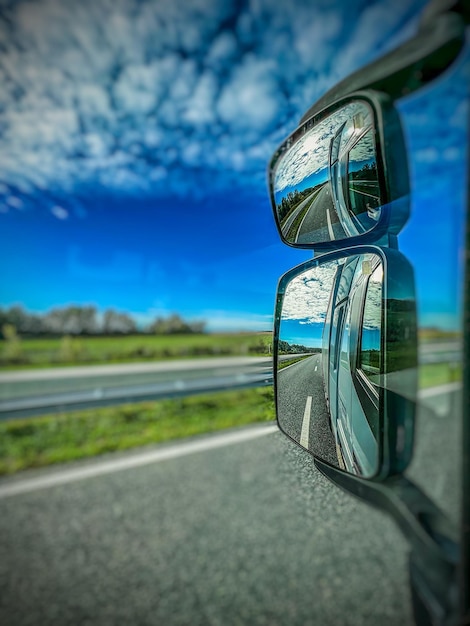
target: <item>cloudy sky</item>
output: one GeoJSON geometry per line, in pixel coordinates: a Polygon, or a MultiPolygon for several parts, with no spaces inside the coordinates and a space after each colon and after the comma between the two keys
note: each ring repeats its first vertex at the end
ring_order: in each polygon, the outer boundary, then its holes
{"type": "MultiPolygon", "coordinates": [[[[150,1],[124,0],[5,0],[0,2],[0,203],[0,307],[20,303],[34,312],[73,302],[128,310],[141,318],[176,311],[188,317],[206,317],[211,328],[269,328],[278,275],[310,255],[307,251],[295,251],[278,242],[266,191],[266,164],[279,142],[294,129],[303,111],[340,79],[412,36],[425,0],[378,1],[352,0],[162,0],[150,1]]],[[[423,120],[423,104],[403,103],[411,135],[409,140],[428,173],[443,152],[418,129],[429,129],[429,120],[423,120]]],[[[455,121],[455,135],[438,133],[452,167],[462,159],[461,142],[464,89],[457,86],[451,108],[455,121]]],[[[435,113],[434,99],[426,105],[435,113]]]]}

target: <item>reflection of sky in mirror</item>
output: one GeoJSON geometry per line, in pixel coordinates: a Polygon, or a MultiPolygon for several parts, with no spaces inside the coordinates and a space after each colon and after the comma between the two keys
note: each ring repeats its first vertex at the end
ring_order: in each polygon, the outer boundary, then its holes
{"type": "Polygon", "coordinates": [[[306,323],[302,321],[294,320],[282,320],[280,335],[280,340],[285,341],[292,345],[296,344],[304,346],[308,348],[317,348],[321,347],[322,335],[324,326],[324,322],[312,323],[306,323]]]}
{"type": "Polygon", "coordinates": [[[367,300],[368,304],[368,316],[366,327],[372,329],[380,327],[381,320],[382,298],[383,266],[381,262],[377,267],[378,256],[374,254],[361,255],[348,257],[306,270],[291,280],[285,291],[281,316],[280,339],[292,343],[299,343],[309,347],[319,347],[322,333],[334,280],[338,266],[344,265],[338,289],[337,302],[346,297],[360,276],[370,274],[367,300]]]}
{"type": "Polygon", "coordinates": [[[381,263],[374,271],[369,280],[367,292],[366,304],[363,321],[363,327],[369,330],[374,330],[380,328],[381,324],[382,300],[383,265],[381,263]]]}
{"type": "MultiPolygon", "coordinates": [[[[354,130],[353,117],[361,114],[363,126],[371,123],[371,108],[363,102],[353,102],[333,113],[299,139],[292,147],[283,154],[277,166],[274,187],[275,192],[280,192],[288,188],[304,189],[302,183],[307,179],[316,185],[321,181],[320,172],[324,180],[327,178],[327,171],[330,143],[333,137],[340,127],[346,123],[343,133],[343,141],[347,142],[354,130]]],[[[356,160],[365,161],[373,155],[373,139],[371,134],[369,139],[359,143],[356,153],[356,160]]]]}
{"type": "Polygon", "coordinates": [[[282,317],[282,321],[287,320],[295,320],[302,324],[320,323],[324,321],[327,309],[332,286],[338,262],[334,261],[323,266],[315,267],[307,270],[292,280],[286,288],[283,304],[282,317]]]}

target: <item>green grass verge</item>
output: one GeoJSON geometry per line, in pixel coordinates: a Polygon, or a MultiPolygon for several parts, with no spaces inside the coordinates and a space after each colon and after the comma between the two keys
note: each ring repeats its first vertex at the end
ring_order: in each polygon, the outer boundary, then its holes
{"type": "Polygon", "coordinates": [[[303,209],[301,210],[292,223],[287,234],[285,235],[286,239],[290,239],[295,241],[297,240],[298,230],[305,216],[310,209],[312,205],[314,200],[321,190],[320,188],[315,194],[303,209]]]}
{"type": "Polygon", "coordinates": [[[298,357],[278,362],[278,370],[281,370],[295,363],[311,356],[313,355],[309,354],[307,355],[298,357]]]}
{"type": "Polygon", "coordinates": [[[249,389],[201,395],[178,399],[123,405],[115,407],[92,409],[39,417],[0,422],[0,474],[12,474],[28,468],[36,468],[131,448],[258,422],[275,420],[273,390],[269,387],[249,389]]]}
{"type": "Polygon", "coordinates": [[[88,364],[116,363],[232,355],[268,355],[272,338],[271,333],[219,333],[215,334],[159,335],[133,335],[121,337],[94,337],[22,339],[19,344],[19,353],[14,360],[6,357],[6,341],[0,341],[0,370],[88,364]]]}

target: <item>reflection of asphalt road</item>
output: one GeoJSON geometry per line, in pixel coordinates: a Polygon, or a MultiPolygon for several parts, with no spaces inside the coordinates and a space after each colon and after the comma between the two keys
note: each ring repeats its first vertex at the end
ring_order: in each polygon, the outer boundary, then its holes
{"type": "Polygon", "coordinates": [[[305,243],[315,241],[327,241],[345,238],[346,234],[339,222],[337,213],[335,209],[329,183],[327,183],[321,190],[315,198],[300,225],[296,235],[295,241],[299,243],[305,243]]]}
{"type": "Polygon", "coordinates": [[[282,227],[282,234],[286,237],[289,232],[291,226],[297,216],[312,199],[318,191],[316,189],[304,199],[294,210],[288,217],[282,227]]]}
{"type": "Polygon", "coordinates": [[[334,439],[330,429],[329,420],[329,415],[325,400],[321,362],[321,354],[316,354],[279,371],[277,388],[279,417],[283,428],[292,438],[321,458],[338,467],[334,439]]]}

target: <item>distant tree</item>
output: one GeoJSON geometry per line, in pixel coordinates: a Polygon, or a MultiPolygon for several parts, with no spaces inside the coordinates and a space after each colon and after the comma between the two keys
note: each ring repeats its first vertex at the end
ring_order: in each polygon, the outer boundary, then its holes
{"type": "Polygon", "coordinates": [[[197,321],[190,323],[187,322],[174,312],[173,314],[166,318],[162,317],[158,317],[148,326],[148,331],[157,334],[183,334],[200,333],[204,332],[205,325],[205,321],[197,321]]]}
{"type": "Polygon", "coordinates": [[[69,306],[69,307],[53,309],[46,314],[43,319],[44,327],[45,331],[54,334],[68,335],[91,334],[96,334],[99,330],[96,313],[96,308],[92,306],[69,306]]]}
{"type": "Polygon", "coordinates": [[[103,318],[102,332],[106,334],[129,334],[137,332],[137,327],[135,322],[129,314],[117,312],[112,309],[109,309],[105,311],[103,318]]]}

